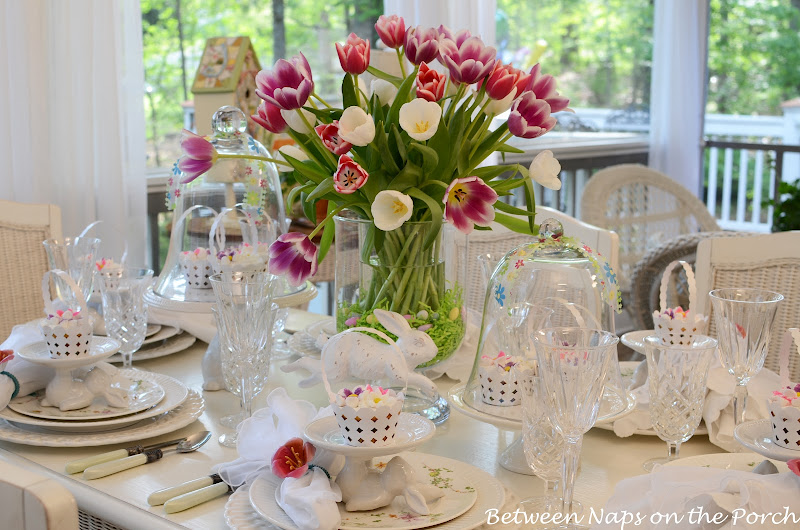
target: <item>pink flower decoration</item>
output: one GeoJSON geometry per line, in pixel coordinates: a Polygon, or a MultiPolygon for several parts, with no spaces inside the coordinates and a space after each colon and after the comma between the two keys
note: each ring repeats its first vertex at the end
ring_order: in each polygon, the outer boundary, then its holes
{"type": "Polygon", "coordinates": [[[347,155],[341,155],[339,159],[336,173],[333,175],[334,185],[334,189],[338,192],[344,194],[349,194],[353,193],[365,184],[369,175],[359,164],[355,162],[347,155]]]}
{"type": "MultiPolygon", "coordinates": [[[[187,176],[180,182],[184,184],[191,182],[209,170],[217,160],[218,154],[215,148],[208,140],[185,129],[182,131],[181,148],[184,154],[178,161],[178,168],[187,176]]],[[[179,196],[176,191],[176,197],[179,196]]]]}
{"type": "Polygon", "coordinates": [[[270,246],[269,273],[276,275],[282,275],[286,274],[288,283],[293,286],[299,286],[316,273],[318,265],[317,260],[318,247],[304,234],[295,232],[280,235],[270,246]]]}
{"type": "Polygon", "coordinates": [[[457,50],[443,56],[445,63],[449,70],[451,79],[454,83],[463,84],[473,84],[487,77],[492,71],[495,65],[497,52],[495,48],[485,45],[479,37],[469,37],[459,45],[457,50]]]}
{"type": "Polygon", "coordinates": [[[375,28],[381,40],[387,47],[396,49],[402,47],[404,43],[406,27],[404,19],[396,15],[381,15],[375,24],[375,28]]]}
{"type": "Polygon", "coordinates": [[[339,122],[336,120],[329,124],[322,124],[315,127],[314,129],[322,141],[326,148],[336,155],[342,155],[346,153],[352,148],[352,144],[345,141],[339,136],[339,122]]]}
{"type": "Polygon", "coordinates": [[[405,54],[409,61],[417,66],[423,62],[428,63],[436,57],[439,49],[438,39],[439,35],[436,29],[418,26],[415,28],[408,28],[405,35],[405,54]]]}
{"type": "Polygon", "coordinates": [[[14,358],[14,350],[12,349],[9,349],[5,350],[0,350],[0,364],[6,363],[12,359],[14,358]]]}
{"type": "Polygon", "coordinates": [[[527,138],[535,138],[544,134],[552,129],[556,123],[556,119],[550,115],[550,106],[545,100],[537,98],[534,92],[526,91],[517,99],[513,103],[508,120],[508,124],[509,132],[518,137],[527,138]]]}
{"type": "Polygon", "coordinates": [[[516,95],[522,94],[531,77],[531,75],[510,65],[506,65],[497,60],[493,71],[486,81],[486,93],[491,99],[500,100],[504,99],[512,90],[516,88],[516,95]]]}
{"type": "Polygon", "coordinates": [[[794,459],[787,461],[787,465],[790,470],[795,474],[799,476],[800,476],[800,459],[794,459]]]}
{"type": "Polygon", "coordinates": [[[481,179],[477,175],[453,180],[446,190],[443,199],[445,206],[445,219],[451,223],[461,232],[468,234],[474,229],[474,225],[489,226],[494,219],[495,215],[493,205],[498,199],[497,193],[481,179]]]}
{"type": "Polygon", "coordinates": [[[444,95],[445,88],[447,83],[447,77],[433,69],[429,68],[427,64],[423,61],[420,65],[416,80],[417,89],[416,92],[417,97],[433,102],[440,100],[444,95]]]}
{"type": "Polygon", "coordinates": [[[298,478],[304,475],[308,469],[308,466],[315,454],[315,447],[311,444],[299,438],[293,438],[278,449],[272,458],[271,463],[271,469],[273,474],[279,478],[298,478]]]}
{"type": "Polygon", "coordinates": [[[351,33],[348,37],[344,45],[337,43],[335,45],[341,66],[344,71],[351,74],[356,75],[364,73],[369,65],[370,59],[370,43],[367,41],[358,37],[355,33],[351,33]]]}
{"type": "Polygon", "coordinates": [[[550,112],[558,112],[565,109],[569,103],[569,99],[559,95],[556,89],[556,82],[552,75],[541,75],[541,68],[539,62],[530,69],[530,78],[525,90],[533,91],[537,98],[547,101],[551,108],[550,112]]]}
{"type": "Polygon", "coordinates": [[[256,115],[252,115],[251,118],[258,124],[270,132],[278,134],[284,132],[288,126],[281,114],[281,109],[276,105],[262,101],[258,107],[256,115]]]}
{"type": "Polygon", "coordinates": [[[288,60],[280,59],[276,62],[272,70],[262,70],[256,75],[257,95],[262,99],[284,110],[292,110],[300,108],[304,105],[313,91],[314,87],[310,66],[301,52],[299,56],[295,56],[288,60]]]}

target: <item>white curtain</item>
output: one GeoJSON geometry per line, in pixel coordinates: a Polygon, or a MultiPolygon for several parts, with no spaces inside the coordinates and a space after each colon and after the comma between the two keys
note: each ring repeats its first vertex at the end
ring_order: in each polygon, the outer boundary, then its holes
{"type": "Polygon", "coordinates": [[[127,240],[130,264],[143,265],[145,260],[146,206],[141,15],[139,0],[0,0],[0,165],[0,198],[21,202],[58,204],[62,210],[64,236],[75,236],[92,221],[103,220],[93,233],[103,240],[102,251],[105,257],[120,258],[127,240]]]}
{"type": "Polygon", "coordinates": [[[708,0],[655,0],[655,16],[650,121],[650,148],[649,165],[673,178],[698,196],[702,197],[702,142],[705,100],[708,21],[708,0]]]}
{"type": "Polygon", "coordinates": [[[479,35],[485,44],[494,46],[496,34],[495,24],[496,0],[384,0],[384,14],[396,14],[403,17],[407,26],[438,27],[441,23],[455,31],[463,29],[469,29],[473,35],[479,35]]]}

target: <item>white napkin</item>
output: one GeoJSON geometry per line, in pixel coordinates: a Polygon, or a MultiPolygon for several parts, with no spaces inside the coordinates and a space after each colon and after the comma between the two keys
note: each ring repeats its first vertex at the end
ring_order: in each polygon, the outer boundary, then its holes
{"type": "MultiPolygon", "coordinates": [[[[307,424],[317,419],[333,415],[330,407],[318,409],[308,401],[291,399],[283,387],[278,387],[269,394],[266,407],[258,410],[252,416],[241,423],[237,429],[238,436],[237,449],[239,456],[236,460],[214,466],[212,472],[217,473],[228,484],[236,487],[251,482],[270,467],[272,457],[279,448],[292,438],[301,437],[307,424]]],[[[314,468],[313,473],[309,473],[298,479],[285,478],[280,489],[280,503],[288,514],[300,528],[337,528],[340,522],[339,513],[335,503],[342,498],[339,489],[321,470],[314,468]],[[316,519],[318,526],[311,525],[316,519]],[[320,473],[325,480],[318,479],[320,473]]],[[[344,457],[317,448],[313,463],[324,468],[334,477],[344,467],[344,457]]]]}
{"type": "Polygon", "coordinates": [[[336,530],[341,522],[340,514],[336,503],[342,500],[342,494],[338,485],[330,480],[321,469],[315,467],[312,471],[299,478],[287,478],[283,480],[276,496],[276,501],[298,527],[302,530],[336,530]]]}
{"type": "MultiPolygon", "coordinates": [[[[720,361],[715,361],[710,368],[707,383],[707,391],[703,411],[703,419],[709,432],[709,440],[714,444],[730,452],[740,452],[747,450],[733,438],[734,421],[733,412],[733,395],[736,384],[735,379],[722,365],[720,361]]],[[[766,402],[769,396],[779,385],[779,376],[768,369],[763,369],[747,383],[748,395],[746,421],[767,418],[766,402]]],[[[630,436],[638,430],[647,430],[652,428],[649,415],[649,383],[645,381],[641,386],[632,390],[637,400],[637,406],[630,414],[613,423],[613,431],[620,437],[630,436]]],[[[647,361],[642,361],[644,368],[647,361]]]]}
{"type": "Polygon", "coordinates": [[[216,326],[212,314],[181,312],[163,309],[150,306],[148,309],[148,323],[166,325],[172,326],[188,332],[206,343],[210,343],[217,332],[216,326]]]}
{"type": "MultiPolygon", "coordinates": [[[[13,359],[0,366],[0,370],[6,371],[13,374],[19,382],[20,388],[18,395],[23,396],[44,388],[53,377],[54,373],[51,368],[30,363],[17,355],[13,359]]],[[[42,332],[37,323],[28,323],[14,326],[9,337],[0,345],[0,349],[11,349],[15,351],[29,344],[43,340],[42,332]]],[[[14,382],[8,377],[0,375],[0,411],[8,405],[14,390],[14,382]]]]}
{"type": "Polygon", "coordinates": [[[623,480],[618,483],[611,498],[602,510],[594,509],[584,514],[583,524],[592,524],[591,529],[620,529],[623,516],[629,521],[624,527],[638,530],[676,528],[684,530],[717,529],[754,529],[797,528],[800,520],[800,478],[792,473],[761,475],[746,471],[725,470],[699,467],[662,467],[652,473],[623,480]],[[770,517],[763,521],[754,522],[751,514],[777,514],[774,519],[770,517]],[[666,524],[666,516],[672,517],[670,524],[666,524]],[[599,522],[596,518],[602,514],[604,520],[599,522]],[[710,522],[718,512],[716,523],[710,522]],[[783,523],[787,510],[790,515],[783,523]],[[791,513],[797,516],[793,521],[791,513]]]}

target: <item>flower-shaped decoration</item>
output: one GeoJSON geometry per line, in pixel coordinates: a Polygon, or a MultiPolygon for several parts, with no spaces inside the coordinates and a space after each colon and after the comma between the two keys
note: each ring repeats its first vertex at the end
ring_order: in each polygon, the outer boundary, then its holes
{"type": "Polygon", "coordinates": [[[12,349],[8,349],[4,350],[0,350],[0,364],[4,364],[8,362],[14,358],[14,350],[12,349]]]}
{"type": "Polygon", "coordinates": [[[308,471],[309,465],[315,454],[315,447],[311,444],[299,438],[293,438],[278,449],[272,458],[271,463],[271,469],[274,475],[280,478],[298,478],[304,475],[308,471]]]}

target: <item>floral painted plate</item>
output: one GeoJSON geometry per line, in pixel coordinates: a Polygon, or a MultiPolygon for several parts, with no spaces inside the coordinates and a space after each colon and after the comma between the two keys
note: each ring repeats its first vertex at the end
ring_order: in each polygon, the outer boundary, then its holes
{"type": "MultiPolygon", "coordinates": [[[[390,528],[397,530],[410,530],[437,525],[437,529],[467,529],[476,527],[485,522],[485,509],[502,506],[505,494],[502,485],[483,471],[468,464],[439,456],[416,453],[402,453],[402,457],[413,467],[419,479],[427,479],[428,483],[445,491],[444,497],[431,504],[431,514],[423,516],[410,511],[402,497],[398,497],[388,506],[371,511],[347,512],[341,502],[339,506],[342,522],[339,528],[343,530],[390,528]],[[478,499],[482,509],[477,512],[473,507],[478,499]]],[[[280,528],[293,530],[297,528],[294,523],[277,504],[275,497],[279,481],[267,473],[258,478],[250,488],[250,502],[254,509],[269,522],[280,528]]],[[[376,458],[372,464],[379,468],[386,465],[388,458],[376,458]]]]}

